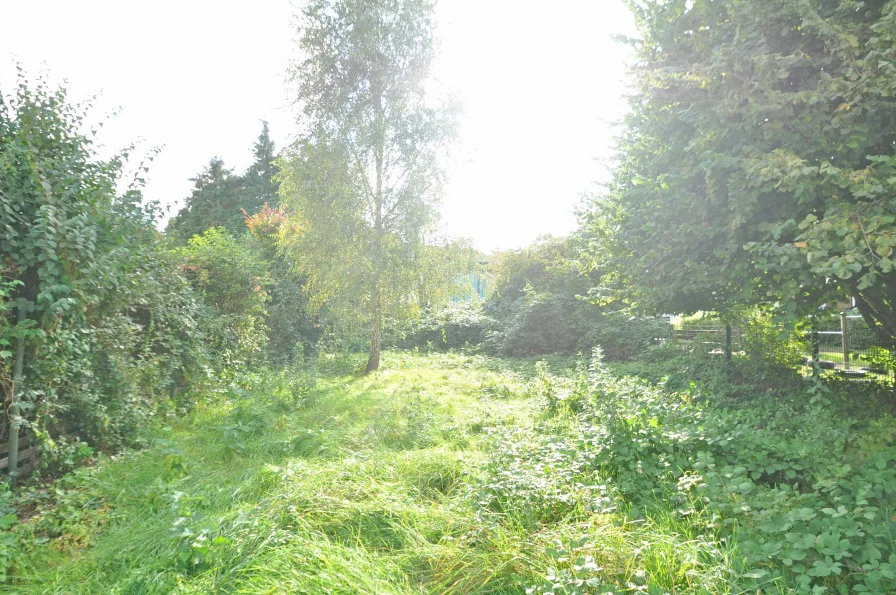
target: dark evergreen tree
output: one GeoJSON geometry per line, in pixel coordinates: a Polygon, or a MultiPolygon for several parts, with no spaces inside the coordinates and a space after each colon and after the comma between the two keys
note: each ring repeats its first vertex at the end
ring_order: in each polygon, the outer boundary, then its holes
{"type": "Polygon", "coordinates": [[[279,204],[278,192],[279,183],[275,181],[275,176],[279,173],[279,169],[274,162],[277,156],[274,142],[270,138],[268,123],[264,120],[262,130],[253,148],[255,160],[245,173],[246,213],[252,215],[259,213],[265,204],[273,208],[279,204]]]}
{"type": "Polygon", "coordinates": [[[240,235],[245,228],[241,209],[244,202],[244,180],[239,176],[234,175],[231,169],[226,168],[222,160],[215,156],[197,177],[191,179],[194,183],[194,188],[184,207],[170,222],[167,229],[168,234],[183,244],[192,237],[214,227],[224,227],[236,235],[240,235]]]}
{"type": "Polygon", "coordinates": [[[279,202],[277,196],[279,184],[273,179],[279,170],[273,163],[276,157],[274,144],[270,137],[268,123],[263,121],[262,130],[253,148],[255,160],[242,176],[234,174],[232,169],[226,168],[222,160],[215,156],[197,177],[191,179],[195,186],[184,207],[170,222],[167,230],[168,234],[180,243],[185,243],[192,237],[214,227],[223,227],[238,237],[246,231],[245,217],[257,214],[265,204],[276,207],[279,202]]]}

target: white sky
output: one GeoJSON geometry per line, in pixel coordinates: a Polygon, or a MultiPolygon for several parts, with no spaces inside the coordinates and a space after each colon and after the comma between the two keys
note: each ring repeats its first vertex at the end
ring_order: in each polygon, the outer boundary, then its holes
{"type": "MultiPolygon", "coordinates": [[[[442,53],[435,74],[443,88],[459,96],[464,106],[460,145],[442,213],[448,234],[472,237],[478,249],[521,247],[542,233],[563,234],[575,228],[572,212],[582,192],[607,175],[600,161],[609,157],[613,133],[609,124],[621,115],[626,48],[611,39],[612,35],[633,33],[632,19],[620,0],[441,0],[439,12],[442,53]]],[[[14,81],[14,59],[23,63],[33,79],[44,66],[54,79],[68,78],[75,100],[101,92],[97,110],[101,115],[120,107],[120,113],[105,125],[101,140],[111,151],[141,139],[143,151],[164,144],[164,150],[151,166],[145,195],[177,210],[193,185],[188,181],[215,155],[240,172],[251,162],[250,149],[264,118],[270,122],[273,137],[281,147],[295,130],[284,80],[287,63],[295,53],[290,0],[255,0],[251,2],[188,0],[142,3],[113,0],[0,0],[0,84],[7,92],[14,81]]]]}

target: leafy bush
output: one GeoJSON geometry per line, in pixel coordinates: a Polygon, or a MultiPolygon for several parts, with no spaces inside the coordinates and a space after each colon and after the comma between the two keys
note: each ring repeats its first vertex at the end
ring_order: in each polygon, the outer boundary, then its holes
{"type": "Polygon", "coordinates": [[[593,281],[580,273],[576,260],[580,240],[574,236],[555,238],[541,237],[526,248],[498,253],[494,259],[494,288],[487,300],[485,312],[493,321],[487,336],[486,346],[490,351],[508,355],[523,356],[576,351],[586,346],[583,340],[599,315],[599,308],[577,297],[588,293],[593,281]]]}
{"type": "Polygon", "coordinates": [[[0,385],[7,400],[14,337],[24,336],[24,389],[17,396],[19,421],[41,440],[43,466],[56,471],[71,467],[71,448],[83,440],[94,446],[118,446],[135,442],[154,414],[189,384],[205,380],[208,370],[205,327],[215,320],[199,295],[188,286],[154,226],[160,210],[141,196],[139,176],[124,193],[119,192],[128,152],[103,161],[97,154],[92,136],[83,131],[84,113],[68,101],[66,89],[49,89],[43,81],[31,86],[22,73],[14,94],[0,98],[0,227],[5,256],[0,268],[0,380],[0,385]],[[12,302],[25,304],[25,321],[16,324],[11,307],[12,302]]]}
{"type": "MultiPolygon", "coordinates": [[[[543,437],[495,439],[499,453],[484,482],[489,510],[530,510],[535,522],[544,522],[582,508],[583,501],[625,507],[635,517],[648,518],[658,502],[665,502],[683,515],[732,541],[741,560],[734,566],[738,587],[751,592],[778,592],[782,588],[797,593],[820,593],[825,589],[880,594],[896,591],[896,555],[891,504],[896,493],[896,422],[886,390],[870,385],[861,390],[880,404],[872,410],[855,404],[856,389],[833,382],[825,391],[807,392],[814,384],[803,380],[801,393],[788,383],[784,392],[743,388],[737,399],[706,392],[706,386],[693,380],[685,390],[673,390],[647,380],[614,375],[598,361],[586,381],[567,384],[580,408],[573,426],[566,422],[543,426],[543,437]],[[605,494],[589,486],[606,486],[605,494]]],[[[556,397],[546,393],[547,415],[571,410],[548,406],[556,397]]]]}
{"type": "Polygon", "coordinates": [[[591,348],[595,346],[601,347],[603,353],[610,361],[627,361],[643,353],[648,347],[662,344],[671,338],[672,327],[667,319],[658,317],[654,318],[639,318],[620,313],[602,313],[584,339],[584,346],[591,348]]]}
{"type": "Polygon", "coordinates": [[[391,331],[393,344],[403,348],[419,348],[444,350],[465,348],[482,344],[490,320],[483,314],[482,303],[476,300],[452,303],[434,312],[427,312],[405,329],[396,329],[391,331]]]}
{"type": "Polygon", "coordinates": [[[867,363],[870,369],[888,373],[896,369],[896,356],[890,350],[879,347],[871,346],[866,353],[859,355],[860,360],[867,363]]]}
{"type": "Polygon", "coordinates": [[[182,270],[191,283],[215,311],[209,334],[213,349],[225,365],[233,365],[259,358],[267,340],[265,332],[265,305],[268,300],[266,288],[270,281],[267,264],[254,249],[248,237],[238,240],[223,228],[212,228],[190,239],[187,245],[176,250],[183,261],[182,270]]]}
{"type": "Polygon", "coordinates": [[[575,352],[582,342],[582,338],[587,331],[587,314],[582,310],[591,310],[597,315],[596,308],[578,301],[574,296],[547,294],[538,294],[533,291],[527,291],[526,295],[515,304],[509,317],[504,321],[501,329],[492,340],[497,342],[498,351],[503,354],[517,356],[526,356],[565,352],[575,352]]]}
{"type": "Polygon", "coordinates": [[[754,310],[740,316],[736,323],[742,334],[740,347],[755,365],[762,369],[768,370],[794,368],[800,364],[808,347],[803,337],[804,333],[799,328],[791,332],[785,330],[773,320],[772,316],[764,312],[754,310]]]}

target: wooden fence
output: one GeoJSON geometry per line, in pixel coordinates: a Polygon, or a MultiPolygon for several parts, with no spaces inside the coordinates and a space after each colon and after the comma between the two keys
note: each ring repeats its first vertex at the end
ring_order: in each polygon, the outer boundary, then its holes
{"type": "MultiPolygon", "coordinates": [[[[20,439],[17,466],[17,474],[19,478],[25,476],[34,469],[37,458],[37,450],[32,439],[24,434],[20,439]]],[[[0,474],[7,475],[9,472],[9,442],[0,445],[0,474]]]]}

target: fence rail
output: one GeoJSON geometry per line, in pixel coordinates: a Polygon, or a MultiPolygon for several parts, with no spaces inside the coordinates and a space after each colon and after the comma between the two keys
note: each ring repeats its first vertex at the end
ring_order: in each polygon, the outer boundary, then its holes
{"type": "MultiPolygon", "coordinates": [[[[33,443],[29,444],[28,439],[24,439],[20,441],[20,449],[18,455],[16,474],[20,477],[29,473],[35,468],[35,464],[37,460],[38,450],[33,443]]],[[[9,474],[9,442],[0,445],[0,473],[9,474]]]]}
{"type": "Polygon", "coordinates": [[[844,375],[851,376],[861,376],[872,375],[888,377],[894,376],[893,356],[890,351],[874,345],[873,340],[861,316],[851,316],[840,314],[840,330],[819,330],[808,333],[807,338],[811,346],[811,360],[817,361],[820,368],[834,370],[844,375]]]}
{"type": "MultiPolygon", "coordinates": [[[[817,318],[816,323],[822,328],[806,333],[800,337],[804,355],[804,364],[810,365],[816,362],[821,369],[831,370],[845,376],[856,377],[872,376],[893,378],[896,374],[896,354],[875,344],[876,339],[861,316],[842,314],[836,316],[817,318]]],[[[703,344],[711,349],[710,353],[729,353],[742,351],[742,331],[737,327],[720,327],[674,329],[672,335],[675,340],[703,344]]]]}

